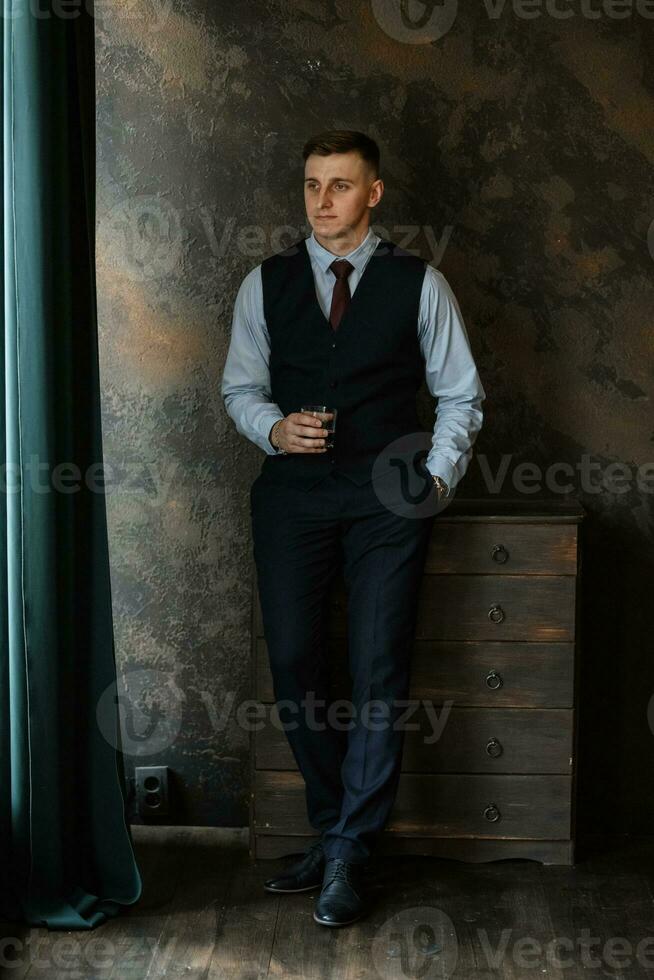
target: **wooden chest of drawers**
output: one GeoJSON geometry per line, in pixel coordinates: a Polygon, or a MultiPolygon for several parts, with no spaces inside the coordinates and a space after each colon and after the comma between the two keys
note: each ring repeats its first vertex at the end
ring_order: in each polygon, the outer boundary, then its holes
{"type": "MultiPolygon", "coordinates": [[[[522,501],[460,500],[456,499],[436,517],[422,583],[412,663],[411,702],[417,702],[406,733],[398,794],[377,853],[434,855],[474,861],[518,857],[556,864],[574,864],[574,847],[579,629],[578,622],[584,508],[575,500],[522,501]]],[[[274,698],[254,574],[252,682],[253,696],[267,707],[264,725],[251,733],[250,855],[254,858],[274,857],[303,849],[316,836],[306,817],[303,781],[282,730],[271,721],[274,698]]],[[[348,697],[346,596],[340,575],[332,588],[329,632],[334,697],[348,697]]]]}

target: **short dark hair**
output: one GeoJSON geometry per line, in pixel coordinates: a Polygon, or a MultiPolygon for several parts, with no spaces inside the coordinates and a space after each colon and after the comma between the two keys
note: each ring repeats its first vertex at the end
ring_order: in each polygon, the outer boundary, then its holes
{"type": "Polygon", "coordinates": [[[303,147],[303,157],[305,161],[312,153],[324,156],[334,153],[358,152],[373,172],[375,179],[379,179],[380,161],[380,152],[378,144],[372,138],[361,132],[353,130],[329,130],[311,137],[303,147]]]}

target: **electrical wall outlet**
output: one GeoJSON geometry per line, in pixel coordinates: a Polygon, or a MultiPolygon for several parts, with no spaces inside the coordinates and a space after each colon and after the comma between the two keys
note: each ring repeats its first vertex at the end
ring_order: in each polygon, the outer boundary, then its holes
{"type": "Polygon", "coordinates": [[[169,790],[168,767],[163,766],[159,767],[152,766],[150,767],[136,767],[134,771],[136,788],[135,796],[138,813],[144,820],[155,819],[164,816],[169,816],[170,810],[169,790]]]}

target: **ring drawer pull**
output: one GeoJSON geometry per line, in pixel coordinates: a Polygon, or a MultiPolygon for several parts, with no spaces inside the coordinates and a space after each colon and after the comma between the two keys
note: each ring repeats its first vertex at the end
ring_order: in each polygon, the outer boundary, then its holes
{"type": "Polygon", "coordinates": [[[486,746],[486,751],[489,756],[496,758],[503,754],[503,747],[499,740],[493,737],[488,742],[486,746]]]}
{"type": "Polygon", "coordinates": [[[498,808],[495,803],[491,803],[484,809],[484,815],[487,820],[491,822],[495,822],[500,820],[501,816],[500,812],[498,808]]]}
{"type": "Polygon", "coordinates": [[[496,670],[491,670],[486,677],[486,682],[487,686],[493,690],[497,690],[503,686],[503,680],[500,674],[495,671],[496,670]]]}
{"type": "Polygon", "coordinates": [[[491,551],[491,559],[496,562],[503,564],[508,561],[509,555],[508,551],[505,546],[501,545],[494,545],[491,551]]]}
{"type": "Polygon", "coordinates": [[[491,622],[498,624],[504,621],[505,617],[505,614],[501,607],[499,603],[493,603],[488,613],[488,617],[491,622]]]}

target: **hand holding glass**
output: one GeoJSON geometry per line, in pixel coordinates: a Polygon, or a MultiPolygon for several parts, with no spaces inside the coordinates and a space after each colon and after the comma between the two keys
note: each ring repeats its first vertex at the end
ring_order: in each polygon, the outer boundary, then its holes
{"type": "Polygon", "coordinates": [[[337,408],[330,408],[324,405],[311,405],[307,406],[302,406],[300,410],[322,420],[322,428],[327,431],[328,435],[325,442],[325,448],[333,448],[336,425],[337,412],[337,408]]]}

